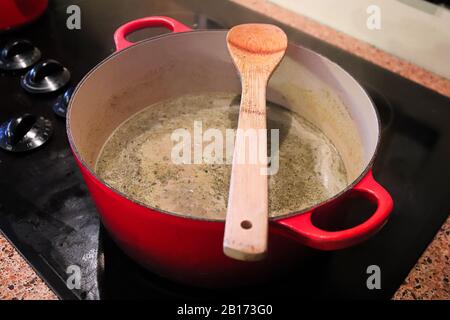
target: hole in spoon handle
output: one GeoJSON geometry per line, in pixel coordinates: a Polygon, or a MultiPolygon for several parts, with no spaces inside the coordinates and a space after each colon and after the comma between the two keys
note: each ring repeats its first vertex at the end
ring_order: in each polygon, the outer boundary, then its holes
{"type": "Polygon", "coordinates": [[[252,224],[251,221],[247,220],[243,220],[241,223],[241,227],[246,230],[250,229],[252,228],[252,224]]]}

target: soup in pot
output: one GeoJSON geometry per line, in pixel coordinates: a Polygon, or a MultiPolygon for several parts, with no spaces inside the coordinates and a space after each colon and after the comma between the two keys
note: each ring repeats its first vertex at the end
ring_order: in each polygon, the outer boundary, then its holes
{"type": "MultiPolygon", "coordinates": [[[[231,169],[230,148],[230,130],[237,128],[240,96],[235,94],[218,92],[213,94],[184,96],[171,100],[163,101],[145,108],[132,116],[117,128],[106,141],[97,160],[95,169],[97,174],[110,186],[131,198],[148,206],[184,215],[213,219],[225,219],[231,169]],[[218,143],[217,138],[220,134],[223,138],[219,149],[224,152],[212,152],[213,159],[207,157],[206,151],[211,149],[211,143],[218,143]],[[179,161],[180,151],[184,150],[183,161],[179,161]],[[215,140],[207,137],[208,133],[214,133],[215,140]]],[[[320,130],[300,116],[280,106],[267,102],[268,143],[271,141],[271,129],[278,129],[278,137],[279,153],[270,153],[272,142],[268,147],[270,157],[278,156],[276,173],[269,176],[269,215],[273,217],[303,210],[335,195],[348,185],[346,170],[342,160],[334,145],[320,130]]],[[[271,167],[275,164],[273,157],[271,167]]]]}

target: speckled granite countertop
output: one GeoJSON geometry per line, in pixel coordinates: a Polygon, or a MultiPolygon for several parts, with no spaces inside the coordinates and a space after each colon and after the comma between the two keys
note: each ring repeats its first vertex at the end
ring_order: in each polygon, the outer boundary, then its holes
{"type": "MultiPolygon", "coordinates": [[[[231,0],[235,2],[272,17],[282,22],[346,50],[378,65],[397,73],[444,95],[450,97],[450,81],[410,63],[379,50],[368,44],[355,39],[328,27],[262,0],[231,0]]],[[[437,234],[434,239],[396,293],[393,299],[445,299],[450,300],[450,263],[449,259],[450,243],[450,217],[437,234]]],[[[0,299],[58,299],[55,295],[46,285],[0,232],[0,299]]]]}
{"type": "Polygon", "coordinates": [[[50,299],[54,300],[58,298],[47,286],[22,257],[0,233],[0,300],[23,299],[35,300],[40,299],[50,299]]]}

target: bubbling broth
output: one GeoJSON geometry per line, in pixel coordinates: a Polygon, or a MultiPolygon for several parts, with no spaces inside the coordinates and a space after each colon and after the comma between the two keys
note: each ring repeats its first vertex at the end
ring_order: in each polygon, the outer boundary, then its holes
{"type": "MultiPolygon", "coordinates": [[[[231,164],[225,157],[233,153],[227,147],[226,140],[227,132],[237,127],[240,97],[229,93],[215,93],[206,95],[188,95],[154,104],[133,115],[116,129],[104,144],[96,163],[96,173],[110,186],[145,205],[188,216],[217,219],[225,219],[231,168],[231,164]],[[223,137],[223,157],[216,163],[202,161],[202,154],[195,153],[196,148],[205,151],[213,141],[205,138],[195,139],[195,132],[205,133],[211,128],[219,130],[223,137]],[[180,143],[192,143],[185,150],[191,150],[191,156],[185,159],[192,160],[181,164],[173,162],[172,152],[180,143]],[[190,139],[180,141],[173,132],[189,132],[190,139]]],[[[279,168],[277,173],[269,176],[269,216],[277,216],[301,210],[316,204],[338,193],[348,185],[346,170],[338,152],[329,139],[313,125],[297,114],[275,104],[267,102],[268,129],[279,129],[279,168]]],[[[270,143],[270,130],[267,138],[270,143]]],[[[212,153],[216,157],[221,154],[212,153]]]]}

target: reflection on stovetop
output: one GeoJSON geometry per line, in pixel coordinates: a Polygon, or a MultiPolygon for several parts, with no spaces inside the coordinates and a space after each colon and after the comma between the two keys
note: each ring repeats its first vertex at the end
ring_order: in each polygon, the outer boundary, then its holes
{"type": "MultiPolygon", "coordinates": [[[[109,237],[100,224],[95,207],[71,154],[66,135],[63,109],[58,115],[53,112],[55,105],[65,100],[59,97],[66,88],[73,87],[95,65],[114,51],[112,36],[115,29],[126,21],[150,15],[168,15],[194,28],[220,28],[246,22],[274,23],[274,21],[228,1],[176,0],[159,1],[61,0],[51,2],[48,12],[35,24],[12,33],[0,35],[0,47],[14,39],[27,39],[40,50],[43,59],[51,58],[58,61],[71,72],[71,83],[62,91],[41,95],[27,93],[20,87],[20,78],[26,71],[0,71],[1,123],[12,117],[27,113],[43,116],[51,121],[53,133],[45,144],[29,152],[18,154],[0,150],[0,229],[59,296],[66,299],[131,298],[187,298],[191,300],[219,299],[237,291],[240,297],[289,298],[388,298],[393,294],[448,215],[450,204],[450,172],[446,169],[450,160],[450,104],[448,99],[299,31],[282,25],[291,42],[301,44],[330,58],[352,74],[368,92],[377,108],[381,121],[381,142],[374,165],[374,177],[389,190],[394,200],[394,211],[388,224],[375,237],[356,247],[334,252],[313,252],[309,261],[300,261],[295,271],[278,276],[264,284],[231,290],[208,290],[183,286],[162,278],[139,266],[124,254],[109,237]],[[69,4],[79,4],[83,14],[82,30],[70,31],[65,28],[66,9],[69,4]],[[368,290],[366,286],[366,268],[374,263],[382,269],[382,290],[368,290]],[[81,273],[80,288],[71,286],[71,274],[77,267],[81,273]]],[[[135,32],[128,37],[132,41],[137,41],[166,31],[159,29],[135,32]]],[[[21,44],[22,49],[32,50],[28,44],[21,44]]]]}
{"type": "Polygon", "coordinates": [[[309,291],[320,280],[316,278],[320,273],[320,265],[326,265],[326,253],[311,251],[312,255],[307,260],[298,261],[295,277],[291,274],[278,274],[264,283],[231,288],[202,288],[180,284],[159,276],[140,266],[132,260],[120,250],[102,226],[100,229],[98,277],[100,299],[154,299],[169,300],[173,299],[191,301],[225,301],[232,296],[237,299],[290,299],[297,289],[293,282],[304,290],[309,291]]]}

